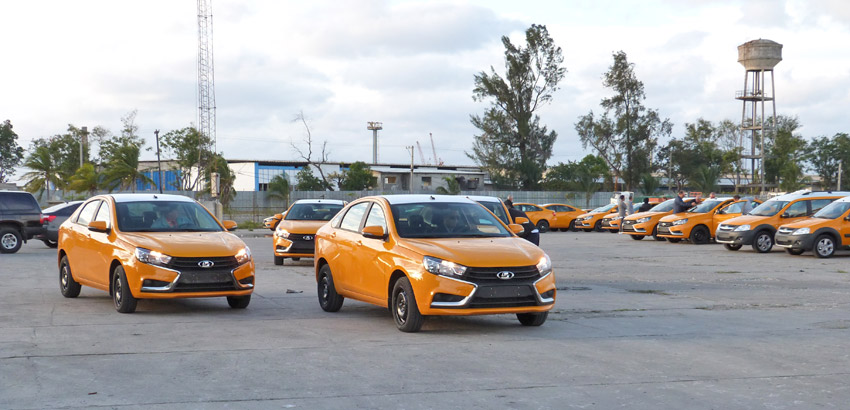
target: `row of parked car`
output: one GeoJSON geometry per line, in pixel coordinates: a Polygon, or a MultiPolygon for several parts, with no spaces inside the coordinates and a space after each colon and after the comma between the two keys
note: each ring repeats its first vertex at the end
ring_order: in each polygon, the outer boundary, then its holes
{"type": "Polygon", "coordinates": [[[24,243],[32,239],[41,240],[47,247],[57,248],[58,228],[79,206],[84,201],[75,201],[58,204],[42,210],[34,196],[30,192],[1,190],[0,195],[0,253],[16,253],[24,243]]]}
{"type": "Polygon", "coordinates": [[[731,198],[706,199],[685,212],[673,214],[673,199],[658,204],[646,212],[639,212],[621,219],[614,204],[603,206],[579,217],[576,226],[588,231],[608,231],[628,235],[637,240],[650,236],[657,240],[673,242],[688,241],[695,244],[703,244],[712,241],[723,244],[727,250],[736,251],[745,246],[750,246],[756,251],[762,253],[770,252],[774,246],[783,247],[789,254],[798,255],[810,250],[817,257],[830,258],[836,250],[850,248],[850,192],[828,191],[799,191],[778,196],[763,202],[755,199],[736,200],[731,198]]]}

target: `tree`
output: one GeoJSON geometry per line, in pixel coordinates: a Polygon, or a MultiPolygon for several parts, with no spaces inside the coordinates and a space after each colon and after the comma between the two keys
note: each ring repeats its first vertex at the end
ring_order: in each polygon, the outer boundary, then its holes
{"type": "Polygon", "coordinates": [[[288,180],[282,175],[275,175],[270,181],[268,185],[267,197],[271,199],[277,199],[285,201],[288,201],[289,197],[290,185],[288,180]]]}
{"type": "Polygon", "coordinates": [[[333,190],[332,184],[328,180],[330,176],[325,175],[321,165],[328,161],[329,153],[327,150],[327,141],[325,140],[322,145],[321,155],[316,163],[312,158],[313,151],[312,146],[312,133],[308,123],[303,113],[304,112],[299,112],[292,121],[295,122],[301,122],[305,129],[305,141],[307,146],[307,150],[306,154],[293,143],[291,143],[292,148],[307,162],[309,168],[310,166],[315,167],[318,171],[324,188],[320,190],[333,190]]]}
{"type": "Polygon", "coordinates": [[[79,193],[87,192],[92,197],[98,189],[99,189],[104,185],[103,176],[99,174],[92,163],[84,163],[69,180],[68,188],[79,193]]]}
{"type": "Polygon", "coordinates": [[[536,111],[551,100],[566,72],[560,47],[556,46],[544,25],[532,25],[525,33],[526,47],[515,46],[506,35],[502,37],[505,53],[506,74],[503,79],[491,65],[490,74],[482,71],[474,77],[473,99],[477,101],[491,100],[491,106],[482,117],[471,115],[471,123],[483,133],[475,136],[472,152],[466,155],[488,171],[496,184],[502,187],[517,187],[521,189],[534,189],[538,187],[547,160],[551,157],[553,144],[558,134],[540,125],[536,111]]]}
{"type": "Polygon", "coordinates": [[[457,179],[447,176],[443,178],[446,183],[446,187],[441,186],[436,188],[435,191],[437,194],[448,195],[458,195],[461,191],[460,184],[457,179]]]}
{"type": "Polygon", "coordinates": [[[803,169],[799,159],[805,157],[807,143],[801,136],[794,134],[800,126],[797,117],[777,116],[774,133],[767,132],[765,136],[765,157],[764,161],[765,183],[778,185],[782,189],[788,191],[797,189],[802,185],[803,175],[803,169]]]}
{"type": "Polygon", "coordinates": [[[29,154],[24,162],[24,166],[32,170],[23,175],[23,179],[26,181],[25,188],[28,192],[37,193],[40,199],[46,191],[48,199],[50,198],[50,184],[57,185],[59,178],[59,174],[54,156],[49,146],[49,141],[45,139],[37,139],[32,142],[29,154]]]}
{"type": "Polygon", "coordinates": [[[634,72],[634,64],[628,62],[625,52],[620,51],[613,54],[614,62],[603,76],[603,85],[613,90],[615,95],[603,99],[600,104],[605,111],[601,118],[595,119],[592,112],[579,118],[576,129],[585,148],[589,145],[609,163],[616,177],[621,177],[625,183],[627,191],[638,185],[641,175],[654,169],[650,161],[659,137],[669,136],[672,131],[672,125],[668,119],[662,120],[656,110],[647,109],[642,102],[646,99],[643,83],[638,80],[634,72]]]}
{"type": "Polygon", "coordinates": [[[712,192],[717,191],[718,184],[717,182],[722,174],[720,167],[716,166],[710,166],[702,165],[693,175],[690,180],[691,186],[701,192],[712,192]]]}
{"type": "Polygon", "coordinates": [[[355,191],[364,190],[375,186],[377,182],[368,165],[361,161],[357,161],[349,166],[349,169],[340,176],[339,183],[340,190],[346,190],[355,191]]]}
{"type": "Polygon", "coordinates": [[[303,191],[322,191],[326,190],[326,183],[314,175],[309,165],[302,168],[296,175],[296,190],[303,191]]]}
{"type": "Polygon", "coordinates": [[[237,193],[234,187],[236,176],[230,168],[225,158],[219,154],[213,154],[208,163],[210,165],[204,169],[204,174],[205,186],[203,192],[211,195],[213,182],[211,173],[216,171],[219,175],[218,198],[222,205],[226,207],[235,197],[237,193]]]}
{"type": "Polygon", "coordinates": [[[642,174],[640,183],[644,194],[647,195],[651,195],[660,187],[661,183],[658,177],[654,177],[651,173],[647,173],[643,175],[642,174]]]}
{"type": "Polygon", "coordinates": [[[0,183],[4,183],[8,181],[9,177],[14,174],[14,168],[18,166],[22,161],[24,156],[24,149],[17,144],[18,135],[13,131],[13,127],[10,120],[5,120],[0,126],[0,183]]]}
{"type": "Polygon", "coordinates": [[[136,185],[136,181],[153,184],[155,183],[151,178],[138,170],[140,147],[130,144],[116,148],[110,153],[110,157],[105,165],[106,169],[103,176],[105,187],[111,192],[118,188],[135,192],[136,185]]]}
{"type": "Polygon", "coordinates": [[[178,176],[179,189],[188,191],[195,190],[200,180],[201,173],[196,171],[193,175],[193,170],[197,170],[201,168],[201,163],[207,163],[212,154],[207,148],[211,143],[209,137],[201,134],[195,127],[191,126],[177,130],[173,130],[168,132],[163,135],[161,143],[163,151],[172,156],[175,160],[179,169],[178,176]]]}
{"type": "Polygon", "coordinates": [[[822,188],[830,189],[834,187],[839,190],[841,189],[837,186],[839,163],[842,163],[842,173],[841,177],[842,183],[850,176],[850,136],[845,133],[837,133],[832,138],[824,137],[814,138],[808,145],[806,149],[806,159],[810,164],[809,168],[820,176],[822,188]]]}

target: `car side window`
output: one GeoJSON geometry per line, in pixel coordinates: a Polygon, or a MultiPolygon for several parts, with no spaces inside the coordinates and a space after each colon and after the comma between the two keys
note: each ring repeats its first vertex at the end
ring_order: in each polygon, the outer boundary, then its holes
{"type": "Polygon", "coordinates": [[[94,219],[94,221],[102,221],[107,223],[107,226],[111,225],[110,222],[110,215],[109,206],[105,203],[103,203],[103,204],[99,209],[94,219]]]}
{"type": "Polygon", "coordinates": [[[784,213],[789,217],[802,217],[808,215],[808,205],[809,201],[802,200],[794,203],[789,206],[784,213]]]}
{"type": "Polygon", "coordinates": [[[379,204],[375,203],[371,208],[367,217],[366,222],[364,226],[379,226],[383,227],[385,234],[387,231],[387,227],[385,215],[382,209],[379,204]]]}
{"type": "Polygon", "coordinates": [[[91,221],[97,209],[101,202],[100,200],[97,200],[86,203],[78,216],[76,223],[87,226],[91,221]]]}
{"type": "Polygon", "coordinates": [[[353,231],[359,231],[360,225],[367,208],[370,203],[368,202],[364,202],[355,205],[350,208],[346,213],[341,222],[340,227],[342,229],[353,231]]]}
{"type": "Polygon", "coordinates": [[[834,199],[816,199],[811,201],[811,214],[813,214],[828,205],[834,201],[834,199]]]}
{"type": "Polygon", "coordinates": [[[744,202],[742,201],[743,202],[739,202],[733,203],[720,210],[719,214],[733,214],[742,213],[744,202]]]}

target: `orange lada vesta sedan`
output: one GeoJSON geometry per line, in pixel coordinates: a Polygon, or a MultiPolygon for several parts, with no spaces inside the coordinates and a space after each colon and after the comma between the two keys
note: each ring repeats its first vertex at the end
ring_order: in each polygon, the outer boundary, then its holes
{"type": "Polygon", "coordinates": [[[314,238],[317,230],[329,221],[342,209],[346,202],[341,200],[321,199],[305,199],[296,201],[283,215],[274,232],[273,246],[274,260],[275,265],[283,265],[285,258],[290,258],[294,261],[298,261],[302,257],[312,258],[314,254],[314,238]]]}
{"type": "Polygon", "coordinates": [[[551,261],[544,251],[514,234],[522,230],[522,225],[506,225],[481,205],[467,198],[435,195],[389,195],[362,198],[348,205],[330,223],[320,227],[316,237],[315,268],[320,306],[326,311],[334,312],[340,309],[346,297],[389,308],[399,329],[406,332],[415,332],[421,328],[426,315],[446,315],[515,314],[522,325],[538,326],[543,324],[555,302],[556,290],[551,261]]]}
{"type": "Polygon", "coordinates": [[[79,296],[82,285],[110,292],[117,311],[124,313],[134,312],[140,299],[188,298],[199,297],[225,297],[232,308],[247,308],[254,288],[255,267],[250,250],[240,238],[226,231],[237,227],[234,221],[219,222],[207,209],[192,199],[180,195],[144,194],[112,194],[91,197],[59,228],[58,251],[60,290],[65,297],[73,298],[79,296]]]}

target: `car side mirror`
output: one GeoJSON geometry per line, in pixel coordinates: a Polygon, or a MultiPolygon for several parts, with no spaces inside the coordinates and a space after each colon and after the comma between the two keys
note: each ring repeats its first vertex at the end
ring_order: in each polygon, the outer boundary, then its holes
{"type": "Polygon", "coordinates": [[[223,223],[222,224],[227,231],[235,230],[236,229],[238,225],[235,221],[231,220],[225,220],[221,222],[223,223]]]}
{"type": "Polygon", "coordinates": [[[850,221],[850,215],[849,215],[844,218],[844,219],[848,221],[850,221]]]}
{"type": "Polygon", "coordinates": [[[283,218],[283,215],[279,213],[274,215],[274,218],[280,220],[283,218]]]}
{"type": "Polygon", "coordinates": [[[367,226],[363,228],[362,232],[362,236],[367,238],[374,239],[379,239],[383,240],[386,239],[387,235],[384,230],[383,226],[373,225],[371,226],[367,226]]]}
{"type": "Polygon", "coordinates": [[[790,214],[787,212],[786,212],[781,215],[781,218],[790,218],[790,214]]]}
{"type": "MultiPolygon", "coordinates": [[[[509,228],[513,233],[518,235],[524,232],[524,227],[520,224],[509,224],[508,226],[509,228]]],[[[526,219],[524,218],[518,218],[521,219],[526,219]]]]}
{"type": "Polygon", "coordinates": [[[88,229],[91,231],[109,233],[110,230],[108,226],[106,221],[91,221],[88,226],[88,229]]]}
{"type": "Polygon", "coordinates": [[[529,219],[524,217],[518,217],[514,219],[515,224],[521,224],[530,223],[529,219]]]}

